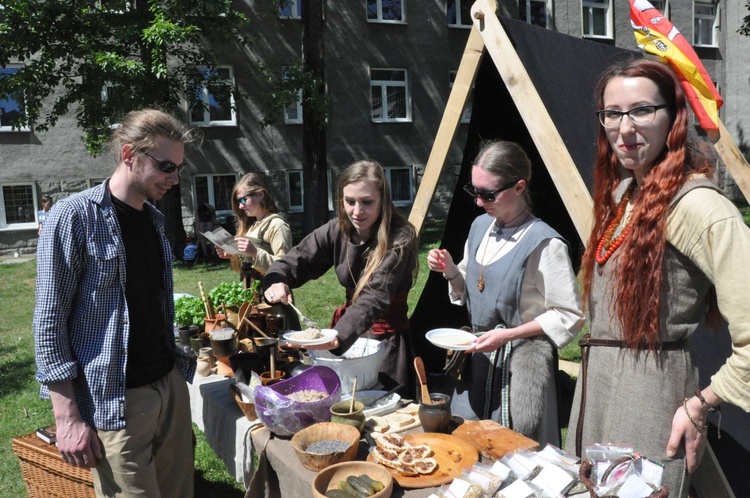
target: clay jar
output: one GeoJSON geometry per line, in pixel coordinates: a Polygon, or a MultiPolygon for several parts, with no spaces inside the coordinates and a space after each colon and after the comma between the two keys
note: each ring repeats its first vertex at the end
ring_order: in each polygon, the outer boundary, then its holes
{"type": "Polygon", "coordinates": [[[275,377],[272,377],[271,372],[269,371],[264,372],[260,375],[262,383],[265,386],[271,385],[282,380],[286,376],[286,372],[279,370],[275,370],[275,377]]]}
{"type": "Polygon", "coordinates": [[[351,400],[347,400],[336,403],[330,409],[331,415],[331,422],[340,423],[350,425],[358,429],[361,434],[365,427],[366,419],[363,412],[364,408],[364,403],[357,401],[354,402],[353,410],[350,413],[351,400]]]}
{"type": "Polygon", "coordinates": [[[451,396],[440,393],[430,393],[431,404],[420,403],[418,412],[418,416],[424,432],[449,433],[450,425],[452,419],[451,410],[451,396]]]}
{"type": "Polygon", "coordinates": [[[205,377],[211,374],[212,364],[212,358],[207,356],[201,356],[197,358],[196,375],[201,377],[205,377]]]}

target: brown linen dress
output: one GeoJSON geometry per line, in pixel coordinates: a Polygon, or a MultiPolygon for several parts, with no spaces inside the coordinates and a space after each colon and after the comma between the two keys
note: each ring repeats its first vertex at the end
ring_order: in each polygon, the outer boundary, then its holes
{"type": "MultiPolygon", "coordinates": [[[[661,299],[660,327],[662,343],[683,341],[679,348],[653,352],[612,347],[590,346],[588,361],[588,383],[582,436],[583,452],[589,443],[609,443],[634,445],[635,451],[666,466],[662,484],[669,488],[670,498],[687,497],[689,484],[683,446],[672,459],[665,455],[675,412],[682,404],[684,398],[692,396],[698,386],[698,371],[695,365],[689,339],[699,326],[704,315],[707,295],[712,283],[690,260],[668,243],[664,258],[664,282],[661,299]]],[[[592,339],[622,340],[619,324],[611,315],[614,298],[610,283],[621,252],[617,252],[603,265],[596,265],[590,297],[589,329],[592,339]]],[[[567,451],[574,452],[581,397],[581,377],[579,377],[574,398],[566,444],[567,451]]],[[[702,182],[689,182],[676,197],[674,203],[690,190],[698,186],[713,186],[702,182]]]]}

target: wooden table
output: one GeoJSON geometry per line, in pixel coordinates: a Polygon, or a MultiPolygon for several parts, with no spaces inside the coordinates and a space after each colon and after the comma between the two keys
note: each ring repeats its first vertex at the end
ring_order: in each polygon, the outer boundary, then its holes
{"type": "MultiPolygon", "coordinates": [[[[191,402],[191,412],[193,421],[204,433],[208,444],[216,454],[226,465],[228,472],[247,489],[246,498],[294,498],[311,495],[311,483],[316,473],[304,468],[295,453],[288,438],[274,436],[260,424],[248,421],[229,394],[228,387],[235,380],[215,375],[203,378],[197,377],[189,387],[191,402]],[[253,452],[258,456],[259,468],[253,469],[253,452]]],[[[405,490],[394,484],[393,498],[424,498],[435,492],[436,487],[405,490]]],[[[368,454],[367,444],[362,440],[358,451],[357,460],[365,460],[368,454]]]]}

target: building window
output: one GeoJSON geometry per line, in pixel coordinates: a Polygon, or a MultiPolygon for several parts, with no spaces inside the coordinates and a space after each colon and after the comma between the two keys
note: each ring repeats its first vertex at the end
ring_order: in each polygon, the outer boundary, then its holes
{"type": "Polygon", "coordinates": [[[285,19],[301,19],[302,0],[281,0],[279,11],[279,17],[285,19]]]}
{"type": "Polygon", "coordinates": [[[670,5],[668,0],[649,0],[653,7],[663,14],[665,18],[670,19],[670,5]]]}
{"type": "Polygon", "coordinates": [[[371,82],[372,116],[372,122],[406,122],[411,121],[410,100],[407,69],[377,69],[371,68],[370,72],[371,82]]]}
{"type": "Polygon", "coordinates": [[[413,179],[412,168],[409,166],[401,167],[385,167],[384,171],[389,184],[394,205],[399,206],[404,206],[411,205],[413,201],[413,179]]]}
{"type": "MultiPolygon", "coordinates": [[[[21,128],[17,126],[18,120],[25,115],[24,102],[22,90],[13,91],[5,98],[0,98],[0,131],[29,131],[28,128],[21,128]]],[[[0,78],[8,77],[22,69],[20,65],[9,64],[5,67],[0,67],[0,78]]]]}
{"type": "Polygon", "coordinates": [[[404,23],[405,20],[403,4],[403,0],[367,0],[367,18],[368,22],[381,22],[404,23]]]}
{"type": "Polygon", "coordinates": [[[129,11],[134,10],[134,6],[132,1],[120,0],[97,0],[96,3],[97,8],[105,12],[116,14],[122,14],[129,11]]]}
{"type": "Polygon", "coordinates": [[[229,66],[220,66],[212,69],[206,68],[199,68],[203,80],[196,88],[196,102],[190,110],[190,123],[194,125],[209,126],[231,126],[236,125],[236,119],[233,92],[234,84],[233,68],[229,66]]]}
{"type": "Polygon", "coordinates": [[[34,184],[30,183],[14,183],[12,184],[4,184],[0,190],[0,229],[6,228],[17,229],[36,229],[38,226],[36,217],[37,209],[37,203],[34,184]]]}
{"type": "MultiPolygon", "coordinates": [[[[121,91],[119,91],[117,87],[108,82],[102,87],[101,94],[101,98],[106,108],[108,103],[112,103],[122,99],[121,91]]],[[[107,112],[106,121],[110,128],[115,128],[119,127],[120,123],[119,117],[115,115],[114,111],[110,108],[107,112]]]]}
{"type": "Polygon", "coordinates": [[[287,188],[287,197],[288,201],[287,206],[289,212],[302,212],[304,204],[304,175],[302,170],[292,170],[286,172],[287,188]]]}
{"type": "Polygon", "coordinates": [[[472,22],[470,10],[474,0],[448,0],[446,13],[447,15],[447,25],[451,27],[472,27],[472,22]]]}
{"type": "MultiPolygon", "coordinates": [[[[286,106],[284,110],[284,122],[287,124],[299,124],[303,123],[302,96],[302,88],[297,93],[297,99],[286,106]]],[[[282,78],[288,81],[291,77],[285,67],[282,72],[282,78]]]]}
{"type": "Polygon", "coordinates": [[[549,26],[549,11],[546,0],[519,0],[518,4],[519,8],[519,18],[530,24],[546,28],[549,26]]]}
{"type": "Polygon", "coordinates": [[[717,46],[718,32],[719,27],[718,22],[719,17],[718,12],[718,4],[699,2],[695,2],[694,7],[694,46],[704,46],[713,47],[717,46]]]}
{"type": "Polygon", "coordinates": [[[600,38],[612,38],[612,9],[611,0],[582,0],[582,11],[583,37],[600,38]]]}
{"type": "Polygon", "coordinates": [[[232,190],[237,179],[237,175],[233,173],[231,174],[220,174],[198,175],[194,176],[195,193],[194,198],[197,206],[204,203],[211,204],[215,208],[217,215],[225,214],[231,214],[232,210],[231,199],[232,190]]]}
{"type": "MultiPolygon", "coordinates": [[[[473,95],[474,87],[473,85],[469,92],[466,103],[461,116],[461,123],[469,123],[471,119],[473,103],[473,95]]],[[[449,72],[449,85],[452,90],[456,79],[457,71],[453,70],[449,72]]]]}

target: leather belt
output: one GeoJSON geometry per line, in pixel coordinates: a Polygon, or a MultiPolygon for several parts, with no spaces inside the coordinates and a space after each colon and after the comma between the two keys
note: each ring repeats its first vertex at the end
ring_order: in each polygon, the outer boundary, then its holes
{"type": "MultiPolygon", "coordinates": [[[[575,440],[576,450],[576,455],[581,457],[582,449],[582,435],[586,404],[587,394],[587,382],[588,354],[591,346],[604,347],[611,347],[623,349],[632,349],[626,341],[618,340],[599,339],[591,338],[591,335],[587,333],[578,341],[581,348],[581,399],[579,407],[579,414],[576,429],[576,436],[575,440]]],[[[663,342],[658,345],[656,351],[669,350],[679,350],[684,348],[686,340],[681,341],[663,342]]],[[[648,349],[648,345],[642,345],[635,349],[644,350],[648,349]]]]}

